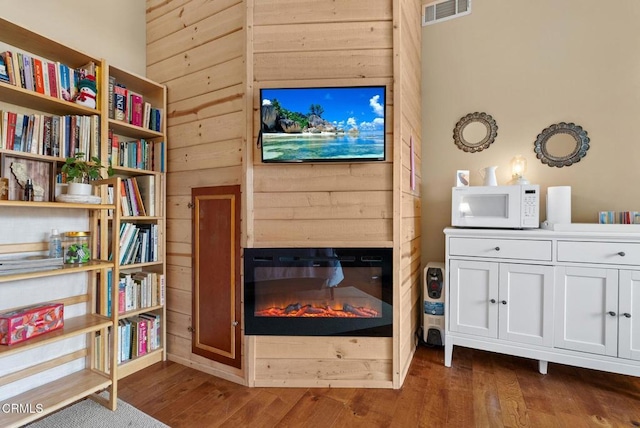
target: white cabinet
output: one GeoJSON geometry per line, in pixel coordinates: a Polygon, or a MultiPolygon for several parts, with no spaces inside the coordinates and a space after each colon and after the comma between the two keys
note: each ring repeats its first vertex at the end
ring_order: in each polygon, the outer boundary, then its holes
{"type": "Polygon", "coordinates": [[[553,284],[553,268],[549,266],[525,265],[506,263],[483,262],[464,260],[451,260],[449,265],[450,273],[450,312],[449,316],[450,330],[478,336],[504,339],[508,341],[550,346],[552,342],[553,284]]]}
{"type": "Polygon", "coordinates": [[[556,275],[556,325],[558,326],[555,338],[555,347],[630,359],[640,360],[640,283],[640,271],[559,266],[556,275]]]}
{"type": "Polygon", "coordinates": [[[556,272],[555,296],[556,302],[556,331],[554,345],[559,348],[570,349],[585,352],[613,356],[617,356],[617,328],[618,272],[614,269],[591,268],[558,266],[556,272]]]}
{"type": "Polygon", "coordinates": [[[445,366],[451,366],[454,346],[463,346],[540,360],[540,372],[546,372],[546,362],[553,362],[640,376],[640,235],[637,228],[624,233],[572,232],[541,230],[507,230],[446,228],[446,237],[445,366]]]}
{"type": "Polygon", "coordinates": [[[619,274],[619,287],[618,294],[619,298],[618,311],[618,357],[629,359],[640,361],[640,271],[621,270],[619,274]]]}

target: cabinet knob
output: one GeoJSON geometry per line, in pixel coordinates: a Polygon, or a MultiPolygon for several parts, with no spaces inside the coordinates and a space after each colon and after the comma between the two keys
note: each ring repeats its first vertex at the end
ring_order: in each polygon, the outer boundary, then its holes
{"type": "Polygon", "coordinates": [[[631,318],[631,314],[629,313],[623,313],[623,316],[627,318],[631,318]]]}
{"type": "Polygon", "coordinates": [[[507,302],[506,300],[502,300],[501,302],[504,306],[505,304],[506,306],[507,302]]]}
{"type": "Polygon", "coordinates": [[[233,321],[232,323],[232,327],[233,325],[234,327],[238,325],[239,324],[238,321],[233,321]]]}
{"type": "Polygon", "coordinates": [[[492,303],[496,303],[496,300],[494,299],[490,299],[491,304],[492,303]]]}
{"type": "Polygon", "coordinates": [[[500,251],[500,247],[498,246],[497,245],[494,249],[496,250],[494,251],[500,251]]]}
{"type": "Polygon", "coordinates": [[[619,256],[623,257],[627,254],[623,251],[621,251],[617,253],[619,256]]]}
{"type": "Polygon", "coordinates": [[[616,316],[616,313],[612,311],[610,311],[607,313],[611,316],[616,316]]]}

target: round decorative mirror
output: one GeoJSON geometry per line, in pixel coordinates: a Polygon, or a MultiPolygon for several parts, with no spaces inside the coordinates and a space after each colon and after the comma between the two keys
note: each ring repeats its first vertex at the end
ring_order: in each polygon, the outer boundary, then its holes
{"type": "Polygon", "coordinates": [[[542,163],[546,164],[550,167],[558,167],[569,166],[579,161],[585,156],[588,149],[590,140],[585,130],[581,127],[572,123],[561,122],[550,126],[542,131],[538,136],[534,144],[534,151],[537,157],[542,163]]]}
{"type": "Polygon", "coordinates": [[[453,133],[454,142],[460,149],[466,152],[476,152],[481,151],[489,147],[494,141],[497,135],[498,126],[490,114],[475,112],[467,115],[460,119],[455,126],[453,133]]]}

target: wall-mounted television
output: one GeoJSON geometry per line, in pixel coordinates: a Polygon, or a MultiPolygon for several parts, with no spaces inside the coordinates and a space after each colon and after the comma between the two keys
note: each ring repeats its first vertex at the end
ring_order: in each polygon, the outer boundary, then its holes
{"type": "Polygon", "coordinates": [[[385,135],[386,111],[385,104],[386,86],[346,86],[342,87],[264,88],[260,89],[261,115],[260,144],[263,163],[297,162],[368,162],[385,160],[385,135]]]}

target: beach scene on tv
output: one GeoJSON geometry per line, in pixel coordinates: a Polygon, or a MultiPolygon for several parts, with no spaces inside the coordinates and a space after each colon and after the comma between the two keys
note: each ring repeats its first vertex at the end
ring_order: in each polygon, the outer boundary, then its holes
{"type": "Polygon", "coordinates": [[[342,161],[351,160],[356,161],[385,160],[385,86],[373,87],[296,88],[276,89],[261,89],[262,161],[267,162],[342,161]]]}

